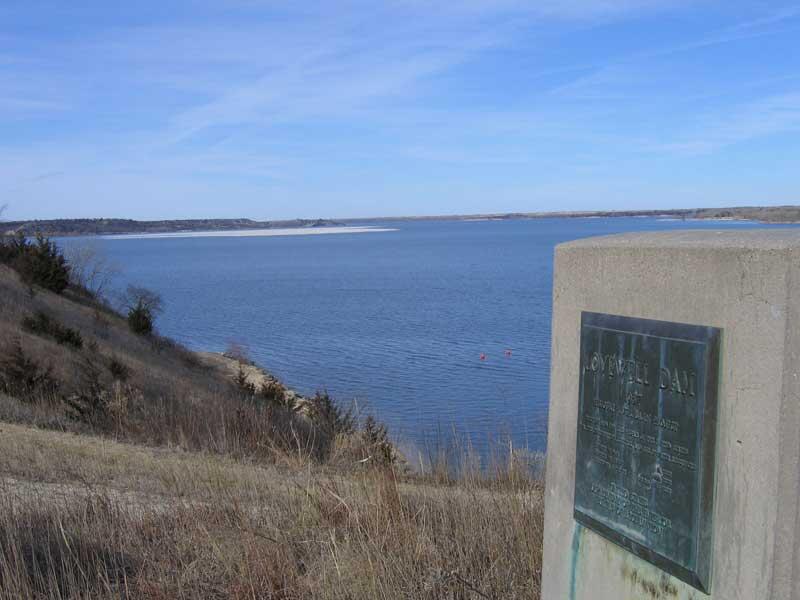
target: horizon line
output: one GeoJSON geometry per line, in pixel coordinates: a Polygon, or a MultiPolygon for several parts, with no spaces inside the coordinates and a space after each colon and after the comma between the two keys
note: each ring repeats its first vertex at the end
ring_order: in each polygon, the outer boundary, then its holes
{"type": "Polygon", "coordinates": [[[6,220],[0,222],[8,224],[62,221],[107,221],[111,220],[130,221],[138,223],[179,221],[177,222],[204,221],[249,221],[255,223],[273,223],[339,221],[343,222],[397,220],[426,220],[528,218],[599,216],[622,216],[643,215],[647,216],[670,215],[684,215],[699,211],[745,210],[749,209],[772,210],[791,208],[800,208],[800,204],[784,204],[780,205],[748,205],[713,207],[644,209],[607,209],[521,212],[517,211],[486,213],[465,213],[426,215],[396,215],[345,217],[302,217],[271,219],[259,219],[251,217],[197,217],[136,219],[128,217],[62,217],[6,220]]]}

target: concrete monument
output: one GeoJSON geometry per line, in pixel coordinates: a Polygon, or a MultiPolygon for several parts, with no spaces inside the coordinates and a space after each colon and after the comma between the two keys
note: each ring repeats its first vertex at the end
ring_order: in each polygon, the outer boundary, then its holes
{"type": "Polygon", "coordinates": [[[657,600],[661,599],[776,600],[800,599],[800,312],[800,229],[733,231],[689,231],[625,235],[586,239],[558,246],[555,259],[552,358],[542,600],[657,600]]]}

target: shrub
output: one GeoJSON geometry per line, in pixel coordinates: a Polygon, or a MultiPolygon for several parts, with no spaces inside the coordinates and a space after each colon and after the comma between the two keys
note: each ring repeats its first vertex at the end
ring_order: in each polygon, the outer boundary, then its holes
{"type": "Polygon", "coordinates": [[[374,461],[378,464],[387,466],[396,463],[396,458],[393,446],[389,439],[387,429],[385,425],[377,421],[372,415],[368,415],[365,420],[362,432],[364,441],[374,461]]]}
{"type": "Polygon", "coordinates": [[[129,327],[134,334],[146,336],[153,333],[155,318],[162,308],[162,301],[160,296],[148,289],[134,286],[129,286],[124,297],[124,302],[127,309],[127,319],[129,327]]]}
{"type": "Polygon", "coordinates": [[[127,317],[128,324],[132,332],[138,335],[150,335],[153,330],[154,321],[153,316],[146,308],[141,305],[138,305],[130,310],[127,317]]]}
{"type": "Polygon", "coordinates": [[[80,377],[78,389],[64,400],[70,411],[69,416],[74,419],[95,427],[101,428],[106,425],[109,401],[109,394],[102,384],[100,369],[89,356],[83,355],[78,367],[80,377]]]}
{"type": "Polygon", "coordinates": [[[241,394],[247,397],[253,397],[256,392],[256,387],[254,383],[250,382],[242,364],[240,362],[236,376],[234,378],[234,383],[241,394]]]}
{"type": "Polygon", "coordinates": [[[0,390],[11,396],[23,401],[32,402],[42,396],[56,393],[59,385],[52,375],[50,368],[43,368],[33,359],[24,352],[19,339],[15,339],[12,343],[5,348],[3,353],[0,357],[0,390]]]}
{"type": "Polygon", "coordinates": [[[6,264],[10,264],[19,256],[24,252],[28,244],[27,238],[21,233],[14,236],[5,236],[0,239],[0,262],[6,264]]]}
{"type": "Polygon", "coordinates": [[[324,430],[332,435],[345,434],[350,434],[355,431],[357,422],[356,416],[353,407],[345,409],[334,401],[325,390],[324,392],[317,391],[314,397],[309,400],[309,413],[313,420],[324,430]]]}
{"type": "Polygon", "coordinates": [[[109,362],[108,367],[110,373],[114,379],[123,382],[127,381],[130,375],[130,371],[128,367],[115,356],[112,356],[109,362]]]}
{"type": "Polygon", "coordinates": [[[70,268],[65,258],[54,242],[40,234],[36,235],[35,243],[30,241],[21,233],[15,237],[3,242],[0,251],[0,261],[8,264],[18,272],[25,283],[38,286],[58,294],[62,293],[67,288],[70,278],[70,268]]]}
{"type": "Polygon", "coordinates": [[[62,325],[57,321],[51,318],[42,311],[38,311],[34,316],[25,317],[22,322],[23,329],[35,334],[49,336],[53,338],[58,344],[71,346],[77,349],[83,348],[83,340],[79,331],[62,325]]]}
{"type": "Polygon", "coordinates": [[[287,394],[284,386],[280,382],[273,380],[263,382],[259,390],[259,397],[267,402],[280,405],[291,411],[296,410],[296,402],[294,396],[287,394]]]}

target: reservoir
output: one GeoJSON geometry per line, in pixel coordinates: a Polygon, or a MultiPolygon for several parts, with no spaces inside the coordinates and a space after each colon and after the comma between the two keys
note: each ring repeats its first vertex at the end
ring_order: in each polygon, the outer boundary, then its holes
{"type": "Polygon", "coordinates": [[[353,402],[385,421],[394,437],[416,452],[429,453],[454,438],[482,453],[499,442],[538,451],[546,449],[553,249],[560,241],[631,231],[652,231],[685,228],[714,230],[750,228],[756,224],[728,221],[692,221],[619,217],[480,221],[406,221],[374,223],[387,231],[363,232],[345,231],[331,235],[211,236],[61,239],[62,245],[95,243],[122,270],[114,285],[121,290],[129,283],[150,288],[163,295],[166,310],[157,323],[161,332],[196,350],[223,351],[231,341],[245,346],[253,359],[303,394],[324,390],[345,403],[353,402]]]}

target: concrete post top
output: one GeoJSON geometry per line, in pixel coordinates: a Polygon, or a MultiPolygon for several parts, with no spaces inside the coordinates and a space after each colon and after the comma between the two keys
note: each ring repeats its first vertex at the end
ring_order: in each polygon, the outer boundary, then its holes
{"type": "Polygon", "coordinates": [[[666,249],[671,248],[694,248],[708,250],[720,249],[781,250],[800,248],[800,227],[798,228],[730,230],[678,230],[662,232],[638,232],[587,238],[559,244],[556,250],[564,250],[594,248],[638,248],[666,249]]]}
{"type": "MultiPolygon", "coordinates": [[[[550,391],[541,600],[800,600],[800,297],[800,228],[768,228],[730,227],[723,230],[698,229],[634,233],[582,239],[557,246],[554,264],[550,391]],[[644,395],[610,393],[617,388],[596,379],[594,413],[581,412],[584,353],[581,322],[585,312],[720,329],[714,452],[682,448],[681,455],[705,459],[702,468],[713,470],[713,497],[704,546],[693,546],[706,562],[702,592],[687,578],[619,545],[606,531],[576,520],[575,509],[588,506],[617,512],[616,532],[653,530],[653,515],[662,515],[658,506],[675,507],[686,498],[686,486],[661,493],[644,469],[629,487],[603,487],[618,472],[632,473],[653,456],[671,463],[671,482],[694,476],[695,470],[674,460],[681,442],[672,445],[669,432],[652,415],[682,410],[681,399],[662,398],[643,405],[644,395]],[[665,440],[671,442],[672,454],[658,446],[665,440]]],[[[630,342],[613,338],[606,357],[624,354],[630,342]]],[[[683,428],[687,440],[692,439],[688,426],[683,428]]],[[[631,381],[620,377],[615,381],[627,385],[631,381]]]]}

